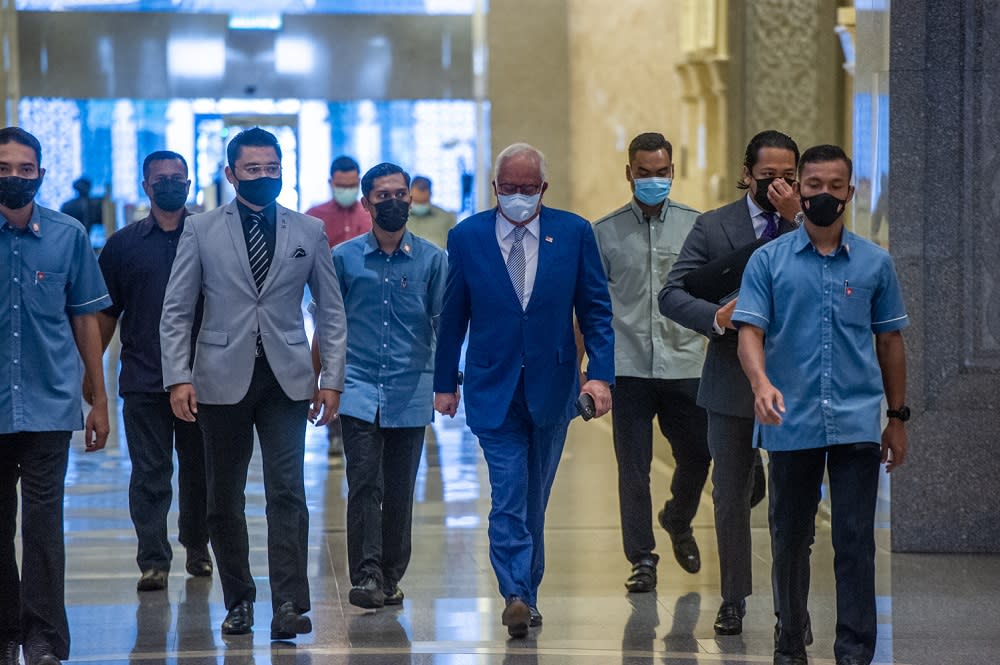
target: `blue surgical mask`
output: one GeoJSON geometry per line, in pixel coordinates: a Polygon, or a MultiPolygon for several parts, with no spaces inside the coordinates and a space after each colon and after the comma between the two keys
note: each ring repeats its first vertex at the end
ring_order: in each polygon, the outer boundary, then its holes
{"type": "Polygon", "coordinates": [[[640,178],[633,179],[635,198],[644,204],[652,206],[662,203],[668,196],[670,192],[672,184],[672,178],[656,177],[640,178]]]}
{"type": "Polygon", "coordinates": [[[538,210],[541,197],[541,192],[533,196],[528,196],[520,194],[506,195],[498,195],[498,201],[499,205],[504,215],[511,221],[518,224],[526,222],[534,218],[538,210]]]}
{"type": "Polygon", "coordinates": [[[333,187],[333,196],[336,203],[342,207],[350,207],[357,201],[359,189],[358,187],[333,187]]]}
{"type": "Polygon", "coordinates": [[[430,204],[425,204],[411,203],[410,208],[410,213],[414,215],[420,216],[424,216],[429,214],[431,210],[430,204]]]}

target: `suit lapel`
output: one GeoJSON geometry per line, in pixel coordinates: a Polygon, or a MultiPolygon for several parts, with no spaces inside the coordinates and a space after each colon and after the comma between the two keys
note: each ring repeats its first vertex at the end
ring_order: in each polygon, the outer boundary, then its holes
{"type": "Polygon", "coordinates": [[[270,266],[261,289],[261,294],[265,292],[277,277],[280,270],[284,263],[286,257],[290,231],[289,211],[281,206],[276,205],[275,218],[275,250],[271,260],[270,266]]]}
{"type": "Polygon", "coordinates": [[[531,307],[538,299],[537,295],[545,281],[548,270],[553,261],[551,256],[557,239],[555,231],[556,224],[552,220],[548,210],[543,206],[540,211],[539,222],[538,254],[535,278],[533,283],[532,294],[529,300],[527,309],[531,307]]]}
{"type": "Polygon", "coordinates": [[[745,197],[729,205],[732,211],[722,218],[721,224],[725,233],[729,240],[733,249],[737,249],[752,243],[757,240],[749,210],[745,197]]]}
{"type": "Polygon", "coordinates": [[[225,208],[225,223],[229,231],[233,246],[237,254],[237,259],[247,280],[255,292],[256,290],[256,284],[249,263],[249,258],[242,223],[235,199],[225,208]]]}

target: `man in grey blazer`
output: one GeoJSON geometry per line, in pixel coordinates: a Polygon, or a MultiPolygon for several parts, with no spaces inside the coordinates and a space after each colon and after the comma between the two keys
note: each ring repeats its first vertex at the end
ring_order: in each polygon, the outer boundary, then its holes
{"type": "Polygon", "coordinates": [[[746,609],[745,598],[752,593],[750,516],[753,469],[759,453],[753,449],[754,404],[751,388],[737,357],[737,334],[731,322],[735,299],[724,305],[697,298],[686,290],[683,279],[688,272],[763,238],[767,240],[793,228],[792,220],[800,208],[793,186],[799,153],[796,143],[786,135],[771,129],[757,134],[748,144],[739,188],[748,190],[747,195],[732,203],[700,215],[686,239],[658,298],[661,314],[710,338],[696,402],[708,411],[708,443],[713,461],[713,502],[721,571],[722,603],[713,628],[720,635],[740,634],[746,609]]]}
{"type": "Polygon", "coordinates": [[[163,374],[175,415],[182,420],[199,422],[204,436],[208,495],[208,525],[228,613],[221,627],[224,635],[250,634],[256,590],[249,565],[249,546],[244,508],[247,471],[253,450],[253,428],[257,429],[263,462],[268,530],[268,556],[273,614],[271,640],[286,639],[311,631],[309,590],[307,576],[308,518],[303,479],[304,439],[307,418],[322,426],[336,415],[344,382],[346,327],[342,297],[321,221],[275,204],[281,188],[281,151],[275,136],[256,127],[239,133],[228,145],[226,175],[237,191],[236,200],[223,207],[187,219],[166,291],[160,327],[163,374]],[[316,304],[315,319],[321,357],[319,377],[315,375],[301,307],[306,283],[316,304]],[[204,293],[204,312],[192,368],[190,363],[192,323],[198,294],[204,293]]]}

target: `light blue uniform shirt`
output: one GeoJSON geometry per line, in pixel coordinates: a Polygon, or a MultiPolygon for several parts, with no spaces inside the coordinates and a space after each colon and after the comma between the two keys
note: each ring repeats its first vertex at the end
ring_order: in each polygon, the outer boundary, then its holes
{"type": "Polygon", "coordinates": [[[332,254],[342,291],[348,328],[345,385],[339,413],[374,423],[377,413],[381,428],[423,427],[433,419],[433,375],[436,334],[447,275],[447,259],[444,251],[407,231],[393,255],[386,255],[379,247],[373,231],[335,246],[332,254]]]}
{"type": "Polygon", "coordinates": [[[783,235],[756,250],[746,267],[733,319],[735,325],[750,324],[765,330],[765,370],[770,381],[783,395],[786,410],[781,425],[757,425],[755,444],[768,450],[785,451],[825,447],[832,445],[881,441],[882,377],[875,350],[873,334],[899,330],[909,325],[899,284],[890,254],[876,245],[844,229],[838,251],[826,257],[817,253],[803,225],[795,231],[783,235]]]}
{"type": "Polygon", "coordinates": [[[70,322],[71,317],[96,312],[110,306],[111,302],[88,236],[78,221],[67,215],[35,205],[26,229],[15,228],[0,213],[0,270],[8,276],[8,287],[0,291],[0,369],[4,373],[0,385],[0,433],[79,430],[83,428],[81,394],[82,366],[70,322]]]}

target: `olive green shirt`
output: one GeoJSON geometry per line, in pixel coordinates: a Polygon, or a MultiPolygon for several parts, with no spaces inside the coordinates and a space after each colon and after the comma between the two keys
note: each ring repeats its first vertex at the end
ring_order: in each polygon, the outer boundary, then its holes
{"type": "Polygon", "coordinates": [[[455,215],[444,210],[432,204],[429,211],[426,215],[417,215],[411,210],[407,223],[407,227],[412,233],[433,243],[443,249],[447,249],[447,236],[450,229],[455,225],[456,219],[455,215]]]}
{"type": "Polygon", "coordinates": [[[700,212],[668,199],[663,204],[659,216],[647,219],[635,200],[597,221],[594,228],[601,258],[607,276],[612,303],[615,338],[615,364],[617,376],[658,379],[700,378],[705,355],[705,336],[676,324],[659,313],[658,296],[689,232],[700,212]]]}

